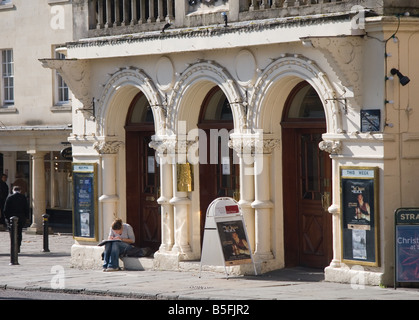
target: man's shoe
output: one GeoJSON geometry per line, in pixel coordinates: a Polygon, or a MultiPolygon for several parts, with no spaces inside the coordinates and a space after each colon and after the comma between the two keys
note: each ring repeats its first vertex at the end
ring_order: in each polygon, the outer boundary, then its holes
{"type": "Polygon", "coordinates": [[[117,268],[107,268],[106,271],[107,272],[119,271],[121,269],[117,268]]]}

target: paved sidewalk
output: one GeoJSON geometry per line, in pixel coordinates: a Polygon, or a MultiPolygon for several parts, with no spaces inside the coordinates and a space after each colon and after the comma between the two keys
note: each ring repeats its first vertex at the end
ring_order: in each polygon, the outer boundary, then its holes
{"type": "Polygon", "coordinates": [[[227,279],[225,274],[205,271],[199,276],[199,272],[187,271],[134,271],[102,272],[102,270],[83,270],[70,267],[70,253],[71,247],[74,242],[71,235],[65,234],[55,234],[49,236],[49,246],[50,252],[42,252],[43,242],[42,235],[32,235],[24,234],[21,250],[18,259],[19,265],[10,265],[10,240],[7,232],[0,231],[0,288],[26,290],[56,290],[62,292],[128,296],[140,299],[165,300],[250,300],[400,300],[419,300],[419,289],[405,288],[394,289],[366,286],[362,289],[355,290],[348,284],[331,283],[323,281],[323,272],[310,270],[300,268],[280,270],[259,276],[232,276],[227,279]]]}

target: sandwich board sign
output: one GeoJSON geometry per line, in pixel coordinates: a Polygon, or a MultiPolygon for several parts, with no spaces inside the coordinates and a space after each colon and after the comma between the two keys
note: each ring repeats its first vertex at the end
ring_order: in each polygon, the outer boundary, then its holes
{"type": "Polygon", "coordinates": [[[236,265],[253,263],[255,274],[257,274],[246,230],[244,219],[237,201],[228,197],[222,197],[214,200],[207,209],[201,258],[200,271],[203,265],[224,265],[225,271],[228,276],[226,267],[236,265]]]}

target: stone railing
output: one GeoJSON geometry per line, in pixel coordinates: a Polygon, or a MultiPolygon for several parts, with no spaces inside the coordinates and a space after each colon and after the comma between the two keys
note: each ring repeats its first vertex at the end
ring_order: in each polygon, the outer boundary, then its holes
{"type": "Polygon", "coordinates": [[[206,26],[224,23],[221,12],[226,12],[229,22],[242,21],[248,21],[260,19],[300,16],[349,12],[353,6],[373,2],[375,0],[77,0],[80,17],[89,21],[75,26],[80,29],[76,33],[88,37],[104,36],[162,30],[169,21],[172,28],[206,26]]]}

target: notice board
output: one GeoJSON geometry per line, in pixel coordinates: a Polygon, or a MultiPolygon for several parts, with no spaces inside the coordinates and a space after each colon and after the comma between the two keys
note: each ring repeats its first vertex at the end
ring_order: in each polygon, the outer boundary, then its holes
{"type": "Polygon", "coordinates": [[[395,288],[399,282],[419,282],[419,208],[400,208],[395,211],[395,288]]]}
{"type": "Polygon", "coordinates": [[[97,163],[73,163],[73,224],[73,237],[78,240],[91,241],[98,241],[98,226],[97,211],[98,207],[97,184],[97,163]]]}
{"type": "Polygon", "coordinates": [[[342,261],[345,262],[371,266],[379,266],[378,241],[378,167],[340,167],[341,206],[342,248],[342,261]]]}

